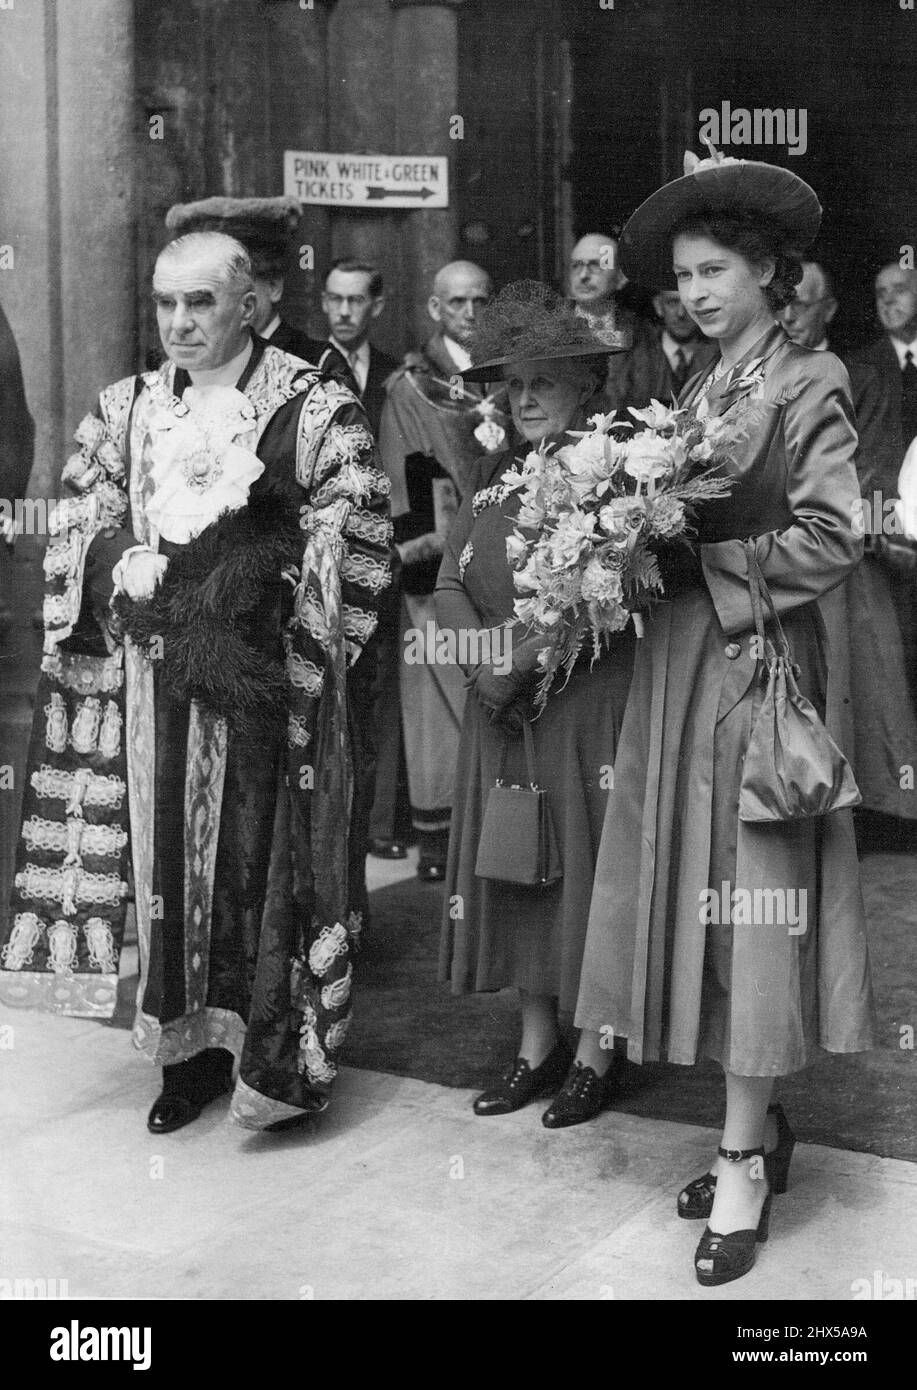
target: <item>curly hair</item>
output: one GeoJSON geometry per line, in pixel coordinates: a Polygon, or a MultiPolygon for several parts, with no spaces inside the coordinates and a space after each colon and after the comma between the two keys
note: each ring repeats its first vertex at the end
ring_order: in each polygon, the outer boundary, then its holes
{"type": "Polygon", "coordinates": [[[680,220],[672,229],[672,241],[679,235],[706,236],[728,249],[736,252],[753,265],[758,265],[766,258],[773,259],[775,266],[773,280],[762,289],[769,305],[776,313],[796,298],[796,288],[803,276],[803,250],[792,243],[783,229],[763,213],[721,212],[694,213],[680,220]]]}

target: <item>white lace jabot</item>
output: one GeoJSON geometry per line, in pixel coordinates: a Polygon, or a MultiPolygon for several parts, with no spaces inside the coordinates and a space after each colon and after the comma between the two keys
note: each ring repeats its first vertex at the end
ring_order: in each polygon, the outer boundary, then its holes
{"type": "Polygon", "coordinates": [[[233,386],[200,381],[207,374],[198,374],[198,383],[187,388],[182,398],[188,412],[179,415],[173,410],[159,410],[151,421],[152,443],[151,449],[153,493],[147,505],[147,515],[161,538],[176,543],[188,543],[225,511],[234,511],[246,505],[250,486],[264,471],[264,465],[253,452],[256,441],[254,408],[246,396],[233,386]]]}

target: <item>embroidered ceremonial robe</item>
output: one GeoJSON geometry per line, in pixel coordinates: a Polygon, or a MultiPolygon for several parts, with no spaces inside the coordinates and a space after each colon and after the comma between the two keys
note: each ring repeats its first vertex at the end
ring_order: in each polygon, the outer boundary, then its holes
{"type": "MultiPolygon", "coordinates": [[[[236,388],[241,405],[232,447],[254,453],[264,466],[231,526],[271,504],[299,513],[298,566],[260,578],[246,607],[238,592],[253,581],[233,553],[220,554],[201,589],[209,621],[228,611],[258,660],[278,665],[285,727],[255,736],[200,698],[176,695],[165,680],[173,635],[147,646],[119,634],[111,619],[112,564],[137,542],[168,554],[176,573],[208,531],[186,545],[159,541],[151,517],[157,449],[185,424],[187,376],[172,365],[109,386],[76,432],[80,449],[63,472],[80,493],[61,504],[46,558],[45,649],[29,760],[11,913],[1,954],[0,995],[6,1003],[105,1018],[113,1013],[131,863],[141,959],[133,1042],[151,1061],[177,1063],[208,1047],[224,1046],[242,1060],[231,1114],[252,1129],[325,1104],[349,1020],[353,956],[361,925],[348,879],[348,818],[360,767],[360,731],[346,715],[360,677],[360,652],[375,628],[378,597],[390,579],[391,525],[387,516],[388,483],[378,468],[364,412],[347,388],[258,340],[236,388]]],[[[183,611],[177,597],[176,635],[180,640],[183,611]]]]}

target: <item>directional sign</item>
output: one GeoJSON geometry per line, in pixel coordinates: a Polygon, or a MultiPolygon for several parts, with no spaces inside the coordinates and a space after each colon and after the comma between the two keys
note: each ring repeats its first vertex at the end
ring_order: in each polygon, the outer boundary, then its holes
{"type": "Polygon", "coordinates": [[[304,204],[354,208],[395,209],[416,207],[443,208],[448,207],[448,161],[446,157],[430,156],[385,156],[286,150],[284,157],[284,193],[298,198],[304,204]]]}

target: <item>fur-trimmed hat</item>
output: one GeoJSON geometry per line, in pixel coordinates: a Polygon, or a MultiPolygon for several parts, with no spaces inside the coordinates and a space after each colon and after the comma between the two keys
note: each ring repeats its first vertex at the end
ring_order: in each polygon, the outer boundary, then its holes
{"type": "Polygon", "coordinates": [[[166,214],[166,226],[173,238],[192,232],[203,231],[217,231],[233,237],[243,245],[250,255],[255,275],[282,275],[293,250],[295,234],[301,217],[301,205],[296,197],[284,196],[260,198],[241,198],[216,196],[194,202],[174,205],[166,214]]]}
{"type": "Polygon", "coordinates": [[[822,209],[814,190],[791,170],[770,164],[724,156],[710,146],[711,156],[700,160],[690,151],[684,157],[684,176],[660,187],[643,202],[626,222],[619,243],[619,262],[626,275],[641,284],[662,288],[673,285],[671,235],[673,228],[687,216],[723,212],[758,214],[776,225],[800,253],[813,243],[820,227],[822,209]]]}
{"type": "Polygon", "coordinates": [[[469,350],[472,356],[472,368],[462,373],[465,379],[488,381],[494,377],[494,368],[514,362],[604,355],[629,348],[628,335],[607,325],[599,332],[594,323],[567,305],[566,301],[549,286],[535,280],[521,280],[505,286],[480,314],[469,350]]]}

